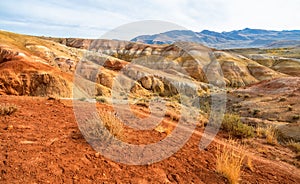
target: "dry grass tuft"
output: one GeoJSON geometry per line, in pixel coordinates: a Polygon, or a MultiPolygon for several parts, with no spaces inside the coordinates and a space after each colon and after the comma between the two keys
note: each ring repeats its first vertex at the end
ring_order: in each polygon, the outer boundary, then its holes
{"type": "Polygon", "coordinates": [[[229,183],[234,184],[238,183],[241,173],[241,168],[243,164],[243,161],[245,157],[245,148],[244,146],[239,144],[232,140],[227,140],[229,141],[226,141],[224,146],[221,147],[220,144],[217,148],[217,153],[216,170],[223,175],[228,179],[229,183]]]}
{"type": "Polygon", "coordinates": [[[247,156],[247,160],[246,165],[248,169],[249,167],[250,171],[252,171],[253,173],[254,169],[253,162],[251,161],[253,161],[251,157],[247,156]]]}
{"type": "Polygon", "coordinates": [[[14,113],[18,110],[17,106],[12,104],[7,104],[1,105],[0,103],[0,116],[4,116],[13,114],[14,113]]]}
{"type": "Polygon", "coordinates": [[[273,145],[277,145],[278,143],[278,139],[277,141],[278,135],[276,129],[274,126],[267,126],[265,130],[265,135],[267,143],[273,145]]]}
{"type": "Polygon", "coordinates": [[[256,131],[255,129],[257,137],[262,138],[266,137],[265,136],[265,132],[267,132],[264,130],[266,129],[260,126],[258,126],[257,128],[256,126],[256,131]]]}
{"type": "Polygon", "coordinates": [[[90,141],[97,141],[101,140],[110,143],[113,137],[115,137],[120,140],[124,140],[124,132],[123,123],[119,121],[119,120],[113,113],[109,112],[101,112],[103,111],[99,112],[99,116],[101,119],[101,121],[95,117],[87,120],[85,125],[81,125],[80,130],[85,133],[84,134],[86,138],[90,141]]]}
{"type": "Polygon", "coordinates": [[[273,145],[277,145],[278,143],[278,133],[275,127],[271,125],[270,125],[266,127],[262,127],[258,126],[256,129],[256,133],[257,137],[261,138],[265,138],[268,144],[273,145]]]}
{"type": "Polygon", "coordinates": [[[109,112],[101,112],[103,111],[99,112],[99,115],[101,119],[104,124],[104,126],[108,129],[111,134],[118,137],[118,138],[122,138],[123,134],[123,124],[113,113],[109,112]]]}

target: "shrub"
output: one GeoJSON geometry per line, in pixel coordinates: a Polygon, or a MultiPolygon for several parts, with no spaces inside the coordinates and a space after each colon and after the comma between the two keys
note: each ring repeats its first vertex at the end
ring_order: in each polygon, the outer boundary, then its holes
{"type": "Polygon", "coordinates": [[[283,102],[287,100],[285,97],[281,97],[279,100],[279,102],[283,102]]]}
{"type": "Polygon", "coordinates": [[[5,105],[0,105],[0,116],[3,116],[10,115],[16,112],[18,109],[16,105],[8,104],[3,104],[5,105]]]}
{"type": "Polygon", "coordinates": [[[300,119],[300,115],[295,115],[291,118],[294,120],[299,120],[300,119]]]}
{"type": "Polygon", "coordinates": [[[254,117],[256,114],[257,116],[259,112],[260,114],[260,110],[258,109],[254,109],[253,112],[254,117]]]}
{"type": "Polygon", "coordinates": [[[243,98],[248,98],[252,97],[248,94],[247,94],[243,96],[245,97],[243,98]]]}
{"type": "Polygon", "coordinates": [[[224,118],[222,123],[221,128],[222,129],[228,132],[229,132],[229,134],[236,137],[241,138],[253,137],[254,133],[254,131],[253,127],[247,125],[242,123],[240,120],[240,116],[235,114],[228,114],[228,113],[224,115],[224,118]]]}
{"type": "Polygon", "coordinates": [[[86,101],[86,98],[84,97],[82,97],[78,100],[81,101],[86,101]]]}
{"type": "Polygon", "coordinates": [[[218,172],[224,176],[228,179],[229,183],[234,184],[238,183],[241,173],[241,166],[243,165],[243,161],[245,157],[245,147],[231,140],[227,140],[229,141],[226,141],[224,146],[222,147],[219,145],[217,148],[216,167],[216,171],[218,172]]]}
{"type": "Polygon", "coordinates": [[[96,97],[96,101],[102,103],[107,103],[107,99],[104,97],[96,97]]]}

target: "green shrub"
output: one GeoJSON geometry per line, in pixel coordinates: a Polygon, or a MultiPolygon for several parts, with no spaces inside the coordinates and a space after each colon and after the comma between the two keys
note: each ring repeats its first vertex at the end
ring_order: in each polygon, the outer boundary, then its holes
{"type": "Polygon", "coordinates": [[[86,101],[86,98],[84,97],[82,97],[78,100],[81,101],[86,101]]]}
{"type": "Polygon", "coordinates": [[[238,138],[242,138],[253,137],[254,135],[254,128],[245,124],[243,124],[240,120],[240,116],[235,114],[228,114],[228,113],[224,115],[224,118],[222,123],[221,128],[222,129],[226,131],[231,135],[238,138]]]}

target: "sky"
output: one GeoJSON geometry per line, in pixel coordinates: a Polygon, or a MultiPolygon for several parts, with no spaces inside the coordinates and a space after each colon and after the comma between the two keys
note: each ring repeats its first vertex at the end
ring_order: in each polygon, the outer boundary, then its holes
{"type": "Polygon", "coordinates": [[[163,32],[174,29],[187,29],[199,32],[205,29],[219,32],[252,28],[274,30],[300,30],[300,0],[150,0],[148,1],[136,0],[49,0],[0,0],[0,29],[24,34],[60,37],[102,38],[105,35],[114,35],[117,40],[119,34],[109,34],[114,30],[126,30],[131,33],[127,37],[133,37],[142,34],[151,34],[163,32]]]}

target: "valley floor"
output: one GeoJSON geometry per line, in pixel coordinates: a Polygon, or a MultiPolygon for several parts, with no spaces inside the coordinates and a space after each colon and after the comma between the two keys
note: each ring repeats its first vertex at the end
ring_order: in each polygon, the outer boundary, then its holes
{"type": "MultiPolygon", "coordinates": [[[[220,132],[214,142],[210,144],[206,150],[200,152],[198,145],[204,128],[198,127],[184,147],[171,157],[160,162],[148,165],[140,166],[131,166],[114,162],[96,153],[92,148],[85,140],[79,130],[75,119],[71,100],[59,100],[35,97],[0,96],[0,103],[16,104],[18,108],[17,112],[9,116],[0,116],[0,183],[119,183],[228,183],[227,179],[220,174],[216,172],[216,148],[218,144],[223,144],[227,134],[220,132]]],[[[300,169],[277,158],[272,159],[257,152],[255,146],[251,147],[251,140],[248,153],[254,162],[252,170],[245,166],[242,166],[241,183],[300,183],[300,169]]],[[[149,133],[153,139],[159,139],[165,137],[164,133],[154,131],[149,133]]],[[[109,105],[101,104],[97,104],[99,109],[110,109],[109,105]]],[[[132,134],[129,138],[133,142],[136,135],[132,134]]],[[[146,140],[139,140],[142,142],[146,140]]]]}

